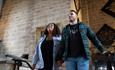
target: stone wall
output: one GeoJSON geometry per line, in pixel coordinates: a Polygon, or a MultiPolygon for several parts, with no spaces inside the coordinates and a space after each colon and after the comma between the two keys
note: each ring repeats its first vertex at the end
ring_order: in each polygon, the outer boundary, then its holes
{"type": "Polygon", "coordinates": [[[34,51],[35,41],[35,36],[36,28],[39,27],[45,26],[49,23],[53,22],[55,23],[66,24],[68,20],[69,4],[69,0],[6,0],[6,2],[4,6],[3,11],[1,22],[1,28],[3,25],[6,26],[1,29],[3,29],[1,33],[1,39],[5,40],[4,41],[5,47],[7,51],[6,53],[12,54],[20,57],[23,54],[29,54],[31,60],[34,51]]]}

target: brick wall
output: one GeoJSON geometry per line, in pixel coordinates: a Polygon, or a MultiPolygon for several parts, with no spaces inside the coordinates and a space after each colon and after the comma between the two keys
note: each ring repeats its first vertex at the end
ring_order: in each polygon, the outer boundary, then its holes
{"type": "Polygon", "coordinates": [[[105,24],[109,25],[110,26],[115,29],[115,18],[114,18],[111,16],[102,11],[101,12],[101,8],[105,5],[108,0],[84,0],[86,1],[82,0],[81,1],[82,6],[81,4],[82,15],[82,19],[84,20],[81,20],[87,23],[89,23],[89,24],[94,31],[96,32],[105,24]]]}

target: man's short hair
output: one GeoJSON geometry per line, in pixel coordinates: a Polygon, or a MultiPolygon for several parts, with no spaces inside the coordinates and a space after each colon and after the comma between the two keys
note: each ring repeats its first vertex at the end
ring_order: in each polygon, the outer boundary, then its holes
{"type": "Polygon", "coordinates": [[[74,10],[70,10],[70,12],[72,12],[76,13],[77,16],[79,14],[74,10]]]}

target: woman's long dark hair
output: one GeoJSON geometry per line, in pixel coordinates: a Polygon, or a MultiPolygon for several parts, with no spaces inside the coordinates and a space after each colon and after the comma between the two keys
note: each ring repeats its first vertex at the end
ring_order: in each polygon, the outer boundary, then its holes
{"type": "Polygon", "coordinates": [[[60,30],[58,26],[54,23],[49,23],[46,27],[45,31],[44,32],[45,35],[48,35],[47,27],[52,24],[54,25],[54,28],[52,34],[54,36],[59,36],[60,34],[60,30]]]}

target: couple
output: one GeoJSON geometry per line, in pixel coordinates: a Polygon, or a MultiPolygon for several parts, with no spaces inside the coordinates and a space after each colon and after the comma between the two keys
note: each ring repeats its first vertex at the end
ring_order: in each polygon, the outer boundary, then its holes
{"type": "Polygon", "coordinates": [[[71,10],[69,14],[69,24],[65,26],[62,32],[62,34],[60,34],[60,31],[57,25],[53,23],[50,23],[46,28],[44,34],[40,39],[37,44],[33,58],[32,62],[32,66],[33,70],[35,69],[35,67],[39,69],[37,70],[59,70],[59,66],[63,63],[64,60],[66,66],[66,70],[89,70],[89,61],[91,56],[90,54],[89,45],[89,41],[87,40],[91,40],[92,42],[96,47],[98,49],[103,53],[105,53],[106,52],[102,45],[98,39],[95,34],[88,26],[81,22],[79,22],[77,12],[73,10],[71,10]]]}

